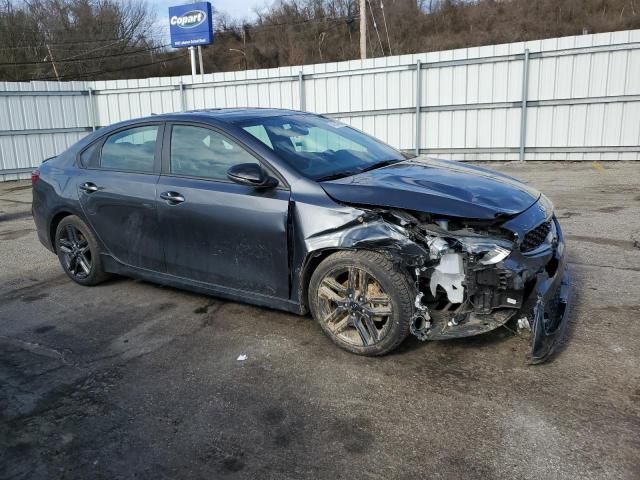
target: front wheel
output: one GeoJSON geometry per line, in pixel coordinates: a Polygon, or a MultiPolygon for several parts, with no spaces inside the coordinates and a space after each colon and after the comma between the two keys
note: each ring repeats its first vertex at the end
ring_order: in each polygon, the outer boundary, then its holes
{"type": "Polygon", "coordinates": [[[337,345],[346,350],[360,355],[377,356],[385,354],[393,350],[407,337],[413,308],[411,283],[407,273],[399,270],[390,259],[379,253],[370,251],[342,251],[331,255],[320,264],[312,275],[309,288],[309,304],[312,315],[324,331],[337,345]]]}
{"type": "Polygon", "coordinates": [[[91,230],[78,216],[71,215],[62,219],[56,228],[55,241],[56,251],[60,262],[67,275],[76,282],[82,285],[95,285],[107,279],[109,275],[104,272],[100,258],[97,239],[91,230]]]}

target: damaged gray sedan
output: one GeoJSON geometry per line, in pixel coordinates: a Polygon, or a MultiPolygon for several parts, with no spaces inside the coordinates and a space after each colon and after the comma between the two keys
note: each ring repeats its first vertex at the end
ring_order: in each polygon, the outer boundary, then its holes
{"type": "Polygon", "coordinates": [[[564,239],[551,202],[539,192],[514,179],[486,169],[443,160],[412,158],[353,128],[321,116],[292,111],[263,109],[222,109],[153,116],[101,128],[33,172],[33,215],[41,242],[58,256],[67,275],[81,285],[96,285],[114,273],[301,314],[310,312],[324,331],[341,348],[362,355],[382,355],[396,348],[410,333],[422,340],[459,338],[488,332],[509,322],[531,336],[530,362],[542,362],[552,353],[566,325],[569,291],[564,239]]]}

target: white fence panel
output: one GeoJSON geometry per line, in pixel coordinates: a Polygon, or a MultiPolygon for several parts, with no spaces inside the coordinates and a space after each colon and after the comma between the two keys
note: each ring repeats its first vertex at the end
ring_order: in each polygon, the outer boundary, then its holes
{"type": "Polygon", "coordinates": [[[107,81],[0,83],[0,181],[24,176],[44,159],[60,152],[95,128],[137,117],[196,109],[239,107],[289,108],[328,115],[374,135],[400,149],[464,160],[640,160],[640,30],[634,30],[407,55],[333,63],[189,76],[107,81]]]}
{"type": "Polygon", "coordinates": [[[0,82],[0,181],[27,177],[30,169],[38,164],[44,159],[56,155],[81,138],[89,131],[90,107],[88,91],[85,82],[0,82]]]}

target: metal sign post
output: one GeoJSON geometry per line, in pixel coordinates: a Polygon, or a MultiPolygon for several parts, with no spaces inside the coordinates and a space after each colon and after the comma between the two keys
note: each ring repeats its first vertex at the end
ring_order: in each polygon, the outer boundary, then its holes
{"type": "Polygon", "coordinates": [[[197,48],[199,64],[199,72],[201,76],[201,80],[203,80],[204,70],[203,64],[202,47],[199,45],[197,48]]]}
{"type": "Polygon", "coordinates": [[[191,68],[192,80],[195,81],[195,77],[197,73],[196,62],[196,56],[195,47],[191,46],[187,48],[189,48],[191,68]]]}

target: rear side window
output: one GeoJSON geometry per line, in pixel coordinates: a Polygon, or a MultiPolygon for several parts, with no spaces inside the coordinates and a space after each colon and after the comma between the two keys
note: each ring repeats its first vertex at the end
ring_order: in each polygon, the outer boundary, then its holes
{"type": "Polygon", "coordinates": [[[255,157],[250,154],[231,139],[210,129],[192,126],[180,125],[172,126],[171,141],[170,168],[172,174],[207,178],[219,180],[227,180],[227,171],[230,167],[238,164],[251,163],[259,164],[255,157]]]}
{"type": "Polygon", "coordinates": [[[154,167],[156,140],[159,126],[155,125],[151,126],[137,127],[118,132],[108,137],[102,148],[100,164],[101,168],[116,170],[127,171],[150,172],[154,172],[154,167]]]}
{"type": "Polygon", "coordinates": [[[96,142],[87,148],[81,153],[80,158],[80,162],[84,167],[89,168],[97,168],[99,165],[99,148],[100,142],[96,142]]]}

